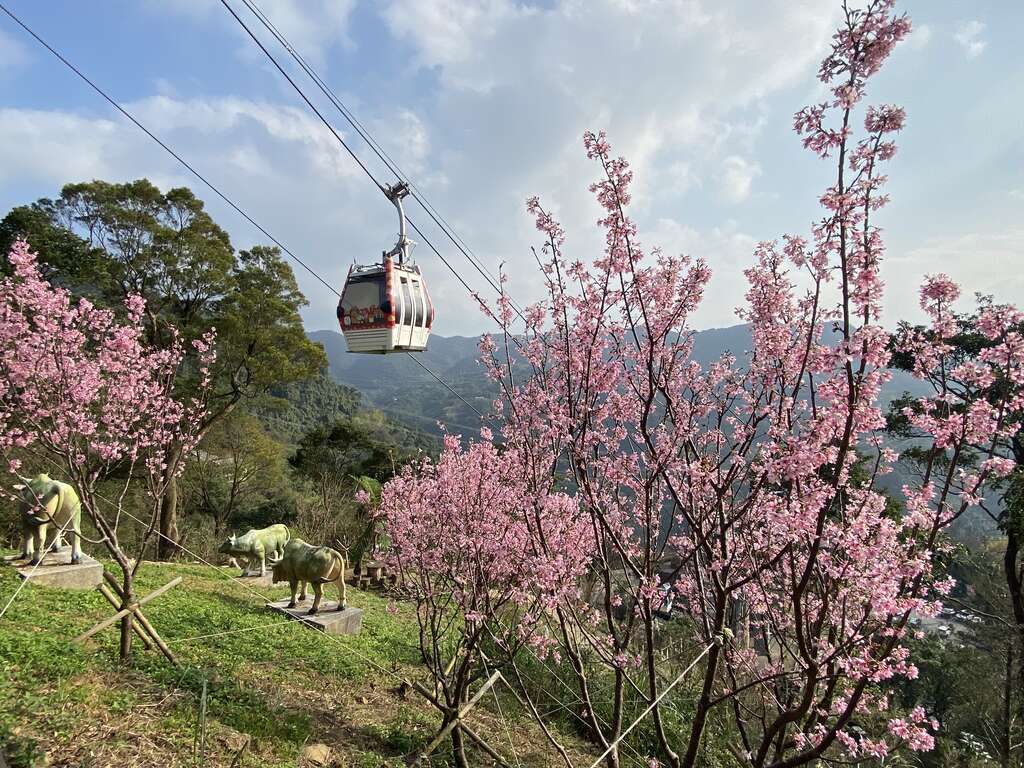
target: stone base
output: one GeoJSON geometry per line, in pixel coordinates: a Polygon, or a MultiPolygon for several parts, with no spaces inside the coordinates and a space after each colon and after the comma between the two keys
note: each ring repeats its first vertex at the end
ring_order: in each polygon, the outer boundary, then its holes
{"type": "Polygon", "coordinates": [[[234,576],[234,581],[251,588],[269,588],[273,586],[273,577],[272,572],[268,569],[264,575],[254,575],[234,576]]]}
{"type": "Polygon", "coordinates": [[[103,581],[103,567],[99,562],[83,553],[80,563],[71,565],[71,546],[66,546],[59,552],[46,554],[41,564],[37,567],[30,565],[25,561],[13,561],[21,578],[27,580],[32,584],[69,589],[93,589],[103,581]]]}
{"type": "Polygon", "coordinates": [[[333,610],[338,603],[325,597],[321,604],[321,612],[315,616],[308,615],[308,611],[312,604],[312,596],[305,601],[298,603],[295,608],[288,608],[289,597],[266,604],[268,608],[301,621],[311,628],[328,634],[339,635],[354,635],[360,632],[363,613],[362,609],[348,607],[342,611],[333,610]]]}

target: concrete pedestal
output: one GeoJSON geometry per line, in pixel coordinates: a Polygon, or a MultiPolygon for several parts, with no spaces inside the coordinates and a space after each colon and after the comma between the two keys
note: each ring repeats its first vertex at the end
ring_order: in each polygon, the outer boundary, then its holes
{"type": "Polygon", "coordinates": [[[233,580],[238,583],[253,589],[263,589],[273,587],[273,578],[271,570],[268,569],[266,573],[262,576],[258,575],[235,576],[233,580]]]}
{"type": "Polygon", "coordinates": [[[354,635],[360,632],[363,613],[362,609],[348,607],[342,611],[333,610],[338,603],[332,600],[324,599],[321,604],[321,612],[315,616],[308,615],[308,611],[312,604],[311,596],[306,601],[298,603],[295,608],[288,608],[289,597],[266,604],[268,608],[301,621],[307,626],[327,634],[342,635],[354,635]]]}
{"type": "Polygon", "coordinates": [[[103,581],[103,566],[88,555],[82,554],[80,563],[71,565],[71,549],[67,545],[61,552],[45,554],[42,564],[37,567],[28,564],[24,561],[14,561],[19,577],[39,585],[69,589],[93,589],[103,581]]]}

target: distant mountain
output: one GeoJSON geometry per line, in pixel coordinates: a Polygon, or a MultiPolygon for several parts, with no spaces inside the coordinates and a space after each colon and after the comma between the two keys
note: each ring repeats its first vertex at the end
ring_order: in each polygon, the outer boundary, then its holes
{"type": "Polygon", "coordinates": [[[420,430],[373,407],[357,389],[340,384],[325,371],[309,379],[273,387],[266,395],[246,404],[246,409],[260,419],[269,433],[284,444],[293,446],[299,443],[302,437],[315,429],[328,427],[337,422],[360,420],[362,430],[369,430],[382,440],[398,444],[410,449],[422,449],[428,453],[437,453],[441,447],[435,431],[420,430]]]}
{"type": "MultiPolygon", "coordinates": [[[[435,434],[441,433],[440,422],[455,434],[472,435],[478,431],[480,419],[468,405],[449,391],[407,355],[364,355],[347,353],[343,336],[337,332],[324,330],[308,334],[312,339],[323,344],[329,358],[329,372],[335,380],[362,393],[366,401],[411,428],[435,434]]],[[[436,335],[430,336],[429,349],[417,355],[421,362],[480,412],[487,413],[497,388],[486,378],[479,362],[479,337],[445,337],[436,335]]],[[[693,359],[705,367],[728,352],[743,360],[751,345],[749,329],[744,325],[698,331],[693,340],[693,359]]],[[[890,382],[882,389],[881,402],[883,409],[893,399],[907,392],[917,396],[927,393],[924,385],[905,372],[894,371],[890,382]]],[[[955,534],[967,539],[969,528],[972,536],[990,534],[992,525],[981,513],[958,521],[955,534]]],[[[905,478],[901,467],[896,471],[880,478],[880,486],[898,497],[905,478]]]]}
{"type": "MultiPolygon", "coordinates": [[[[324,330],[310,333],[310,338],[323,344],[329,358],[329,372],[336,381],[359,390],[373,405],[416,428],[438,433],[438,421],[445,423],[450,431],[467,434],[477,431],[480,419],[469,406],[449,391],[407,355],[374,355],[348,354],[343,336],[339,332],[324,330]]],[[[428,350],[416,356],[421,362],[480,412],[487,412],[497,391],[487,379],[479,362],[479,338],[462,336],[446,337],[434,334],[430,338],[428,350]]],[[[748,327],[744,325],[699,331],[694,336],[693,359],[706,367],[727,351],[742,359],[751,344],[748,327]]],[[[885,403],[906,391],[922,395],[922,385],[906,373],[896,372],[882,396],[885,403]]]]}
{"type": "Polygon", "coordinates": [[[478,430],[480,421],[470,404],[482,413],[488,411],[495,392],[477,361],[479,338],[431,336],[428,350],[416,355],[423,365],[464,398],[465,402],[448,390],[406,354],[382,355],[348,354],[343,337],[339,332],[325,330],[309,333],[310,339],[322,343],[329,359],[329,372],[337,382],[359,390],[369,403],[412,427],[437,434],[441,431],[437,422],[445,423],[452,433],[471,434],[478,430]]]}

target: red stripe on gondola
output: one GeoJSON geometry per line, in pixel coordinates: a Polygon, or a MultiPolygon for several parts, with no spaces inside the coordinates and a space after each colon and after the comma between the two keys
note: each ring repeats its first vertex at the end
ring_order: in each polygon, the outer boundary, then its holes
{"type": "Polygon", "coordinates": [[[371,323],[348,326],[345,331],[349,333],[354,333],[365,330],[384,329],[390,329],[394,325],[387,322],[379,322],[377,323],[371,323]]]}
{"type": "Polygon", "coordinates": [[[393,281],[393,261],[391,257],[387,256],[384,263],[385,271],[385,294],[388,298],[390,311],[387,315],[387,325],[384,327],[392,328],[396,325],[395,302],[395,297],[392,291],[393,281]]]}
{"type": "Polygon", "coordinates": [[[344,311],[342,307],[349,283],[349,279],[351,276],[354,265],[351,265],[348,271],[339,300],[336,313],[337,318],[340,328],[344,331],[343,317],[344,311]]]}

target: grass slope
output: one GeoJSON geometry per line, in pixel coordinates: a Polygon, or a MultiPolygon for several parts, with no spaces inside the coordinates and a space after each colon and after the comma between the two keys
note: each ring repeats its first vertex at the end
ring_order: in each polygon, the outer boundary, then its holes
{"type": "MultiPolygon", "coordinates": [[[[92,766],[304,766],[303,747],[319,742],[330,746],[335,766],[397,766],[432,739],[440,715],[415,694],[402,695],[401,679],[425,679],[418,662],[415,616],[407,605],[390,614],[381,596],[349,588],[349,603],[366,610],[360,636],[329,638],[268,611],[262,598],[228,577],[230,573],[198,564],[143,564],[137,583],[142,596],[179,575],[184,583],[147,605],[146,614],[183,663],[180,669],[136,642],[134,663],[128,668],[117,664],[117,627],[108,628],[81,648],[70,639],[113,612],[99,593],[26,586],[0,621],[0,747],[12,768],[39,765],[92,766]],[[203,680],[208,689],[205,760],[196,747],[203,680]]],[[[554,754],[511,696],[502,691],[501,708],[513,723],[507,732],[491,697],[469,718],[476,729],[511,759],[510,738],[524,766],[556,765],[554,754]]],[[[0,607],[6,604],[19,583],[11,567],[0,567],[0,607]]],[[[273,598],[286,595],[286,586],[258,590],[273,598]]],[[[445,743],[431,764],[448,764],[445,743]]],[[[483,753],[471,756],[474,764],[490,764],[483,753]]]]}

